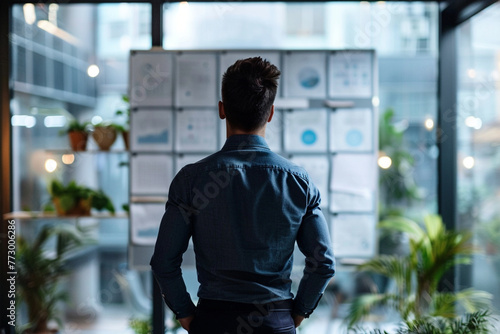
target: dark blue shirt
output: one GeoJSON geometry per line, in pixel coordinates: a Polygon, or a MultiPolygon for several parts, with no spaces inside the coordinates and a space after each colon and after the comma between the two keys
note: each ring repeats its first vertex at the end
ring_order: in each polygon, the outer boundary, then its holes
{"type": "Polygon", "coordinates": [[[195,307],[186,289],[180,269],[183,253],[187,250],[189,239],[193,239],[199,285],[198,298],[248,303],[264,303],[293,298],[291,290],[291,275],[295,241],[306,258],[304,273],[294,299],[294,313],[307,316],[313,311],[330,279],[334,274],[334,259],[327,224],[320,208],[320,195],[305,170],[271,151],[264,138],[256,135],[235,135],[228,138],[222,150],[196,163],[185,166],[175,177],[170,186],[169,195],[151,263],[152,269],[167,304],[179,319],[194,314],[195,307]]]}

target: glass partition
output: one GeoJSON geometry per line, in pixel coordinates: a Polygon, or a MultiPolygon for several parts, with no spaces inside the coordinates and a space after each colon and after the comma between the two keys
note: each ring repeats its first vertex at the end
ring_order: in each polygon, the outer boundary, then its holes
{"type": "Polygon", "coordinates": [[[481,253],[474,257],[472,265],[464,276],[460,277],[460,285],[465,286],[470,284],[475,288],[487,291],[493,294],[493,303],[496,309],[500,309],[500,159],[500,37],[491,31],[500,28],[500,4],[496,3],[461,25],[458,30],[458,63],[457,67],[458,85],[457,118],[458,144],[458,177],[457,181],[458,191],[458,222],[460,228],[473,230],[475,243],[481,253]]]}
{"type": "MultiPolygon", "coordinates": [[[[67,267],[72,273],[58,283],[57,288],[68,293],[67,305],[59,315],[67,330],[127,333],[129,317],[143,312],[147,318],[150,310],[137,311],[137,299],[149,306],[150,278],[148,274],[128,273],[126,267],[128,236],[128,220],[122,205],[128,203],[128,154],[120,133],[109,151],[100,150],[94,137],[89,138],[85,151],[71,149],[65,129],[74,121],[81,123],[89,122],[94,128],[100,121],[127,128],[127,104],[122,98],[128,88],[128,61],[130,49],[147,49],[151,47],[151,6],[147,4],[107,4],[97,5],[81,4],[75,5],[54,3],[14,5],[11,36],[13,83],[13,98],[11,102],[13,203],[14,215],[19,222],[20,237],[32,241],[45,225],[84,225],[92,228],[94,242],[68,255],[67,267]],[[110,199],[116,211],[115,215],[103,214],[92,208],[92,216],[87,218],[55,217],[56,201],[51,200],[55,192],[48,191],[55,179],[65,185],[72,181],[95,190],[101,189],[110,199]],[[116,114],[117,109],[124,111],[121,116],[116,114]]],[[[19,310],[18,325],[28,322],[26,303],[19,310]]],[[[53,250],[51,241],[46,250],[53,250]]],[[[62,202],[68,203],[67,196],[62,202]]]]}

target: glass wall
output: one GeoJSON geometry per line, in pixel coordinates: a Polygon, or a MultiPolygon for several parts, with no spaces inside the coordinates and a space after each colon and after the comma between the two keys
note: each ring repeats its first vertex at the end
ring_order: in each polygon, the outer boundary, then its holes
{"type": "MultiPolygon", "coordinates": [[[[149,300],[142,289],[141,280],[151,281],[148,277],[130,277],[129,282],[138,291],[131,291],[116,278],[123,273],[127,262],[128,222],[122,205],[128,203],[128,157],[121,134],[108,152],[99,151],[94,137],[89,138],[86,151],[73,151],[70,147],[67,133],[61,133],[75,120],[81,123],[89,122],[91,127],[101,122],[127,126],[127,115],[116,115],[117,110],[125,111],[128,106],[121,96],[127,93],[128,81],[128,59],[130,49],[147,49],[151,47],[151,6],[147,4],[105,4],[99,5],[27,4],[13,6],[13,21],[11,34],[13,82],[14,94],[11,104],[12,119],[13,201],[14,210],[28,212],[29,219],[20,219],[19,228],[21,237],[33,238],[45,224],[74,224],[76,219],[51,218],[54,208],[48,188],[55,179],[67,185],[71,180],[95,190],[101,189],[110,198],[116,210],[115,218],[98,219],[94,218],[77,219],[79,224],[93,227],[95,243],[72,255],[68,263],[71,274],[60,284],[67,287],[68,299],[62,317],[66,330],[120,332],[127,332],[129,317],[139,314],[133,293],[149,300]]],[[[24,305],[19,318],[19,324],[26,323],[27,311],[24,305]]],[[[145,291],[151,291],[146,284],[145,291]]]]}
{"type": "Polygon", "coordinates": [[[385,171],[381,186],[383,196],[382,211],[398,208],[418,217],[422,211],[436,212],[437,208],[436,195],[436,161],[438,152],[435,143],[434,127],[437,110],[437,46],[438,6],[432,3],[366,2],[355,3],[343,2],[308,3],[196,3],[181,2],[165,5],[164,32],[164,48],[172,49],[375,49],[378,57],[380,114],[393,110],[395,115],[390,121],[403,136],[401,147],[382,147],[381,152],[408,153],[406,159],[395,159],[392,167],[385,171]]]}
{"type": "Polygon", "coordinates": [[[470,279],[473,287],[490,292],[494,295],[493,302],[496,309],[500,307],[500,162],[500,36],[491,32],[500,27],[500,4],[497,3],[483,11],[459,27],[458,32],[458,66],[457,70],[458,82],[457,120],[458,142],[458,206],[459,227],[474,230],[476,244],[481,253],[474,257],[473,263],[467,274],[472,277],[461,277],[461,285],[467,285],[470,279]]]}

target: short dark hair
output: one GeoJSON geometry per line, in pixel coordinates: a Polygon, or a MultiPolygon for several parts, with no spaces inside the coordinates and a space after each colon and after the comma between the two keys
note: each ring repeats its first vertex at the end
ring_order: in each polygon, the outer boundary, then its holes
{"type": "Polygon", "coordinates": [[[245,131],[253,131],[263,126],[267,121],[276,95],[280,73],[277,67],[261,57],[254,57],[252,58],[242,59],[237,61],[227,69],[222,78],[222,99],[227,120],[231,125],[238,129],[245,131]]]}

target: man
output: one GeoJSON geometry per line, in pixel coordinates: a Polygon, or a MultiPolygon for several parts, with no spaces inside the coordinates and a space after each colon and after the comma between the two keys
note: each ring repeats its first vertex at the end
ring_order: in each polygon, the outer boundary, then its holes
{"type": "Polygon", "coordinates": [[[328,282],[334,274],[334,260],[326,222],[320,208],[320,194],[309,178],[306,171],[269,150],[264,137],[267,123],[271,121],[274,113],[274,103],[280,71],[266,60],[256,57],[238,61],[227,69],[222,81],[222,100],[219,104],[219,117],[226,120],[227,141],[220,151],[194,164],[188,165],[177,174],[170,187],[169,196],[151,263],[153,272],[159,284],[166,304],[172,309],[183,328],[194,334],[234,334],[295,333],[295,329],[316,307],[328,282]],[[198,293],[199,301],[196,308],[187,292],[180,268],[183,256],[191,236],[193,241],[199,285],[198,293]],[[291,274],[295,241],[306,258],[305,270],[294,299],[291,291],[291,274]]]}

